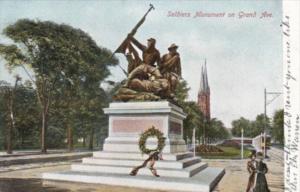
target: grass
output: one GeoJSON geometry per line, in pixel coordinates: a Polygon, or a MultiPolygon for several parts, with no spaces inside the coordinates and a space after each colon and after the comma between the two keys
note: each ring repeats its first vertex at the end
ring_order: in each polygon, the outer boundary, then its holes
{"type": "MultiPolygon", "coordinates": [[[[209,159],[240,159],[241,157],[241,153],[240,149],[238,149],[233,147],[229,147],[217,146],[225,152],[221,153],[198,153],[197,155],[201,156],[202,158],[209,159]]],[[[244,149],[244,158],[248,158],[248,156],[251,151],[245,148],[244,149]]]]}

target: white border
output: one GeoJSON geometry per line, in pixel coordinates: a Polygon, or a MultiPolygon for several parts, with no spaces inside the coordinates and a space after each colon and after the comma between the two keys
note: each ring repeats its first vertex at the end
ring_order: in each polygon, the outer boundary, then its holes
{"type": "Polygon", "coordinates": [[[283,82],[284,104],[284,109],[285,113],[284,118],[285,149],[284,156],[285,164],[284,171],[284,175],[285,191],[290,192],[296,192],[300,191],[300,147],[299,112],[300,107],[299,103],[300,89],[300,82],[299,51],[299,31],[300,5],[300,1],[296,0],[283,0],[282,32],[283,48],[283,82]]]}

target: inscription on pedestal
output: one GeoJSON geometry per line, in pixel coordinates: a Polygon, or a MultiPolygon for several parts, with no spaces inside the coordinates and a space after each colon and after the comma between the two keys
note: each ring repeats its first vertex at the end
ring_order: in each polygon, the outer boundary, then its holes
{"type": "Polygon", "coordinates": [[[170,127],[169,132],[170,134],[174,134],[181,135],[181,124],[176,122],[171,121],[170,123],[170,127]]]}
{"type": "Polygon", "coordinates": [[[158,120],[140,119],[117,119],[112,121],[112,131],[116,133],[118,132],[125,133],[139,133],[144,131],[153,126],[161,131],[163,131],[163,122],[162,120],[158,120]]]}

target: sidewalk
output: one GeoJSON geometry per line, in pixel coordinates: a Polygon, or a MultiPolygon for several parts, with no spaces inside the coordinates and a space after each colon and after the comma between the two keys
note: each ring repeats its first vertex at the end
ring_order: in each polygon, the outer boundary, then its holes
{"type": "Polygon", "coordinates": [[[93,152],[89,151],[85,152],[67,152],[64,150],[51,150],[46,154],[42,154],[39,152],[28,151],[16,152],[15,154],[11,155],[1,155],[0,158],[0,167],[2,166],[6,166],[22,164],[40,163],[44,162],[65,161],[80,159],[84,157],[87,157],[92,156],[93,152]]]}

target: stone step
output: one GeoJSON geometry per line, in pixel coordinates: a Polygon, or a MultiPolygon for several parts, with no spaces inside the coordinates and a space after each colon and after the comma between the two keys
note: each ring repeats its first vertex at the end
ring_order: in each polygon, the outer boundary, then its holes
{"type": "Polygon", "coordinates": [[[210,192],[215,187],[218,182],[223,176],[225,174],[225,170],[220,168],[211,168],[209,167],[190,178],[159,177],[147,176],[140,175],[136,176],[130,176],[127,174],[112,174],[106,173],[86,172],[70,171],[55,173],[45,173],[41,176],[46,180],[45,184],[56,184],[52,181],[66,181],[87,183],[104,184],[122,186],[144,188],[159,190],[177,191],[210,192]]]}
{"type": "MultiPolygon", "coordinates": [[[[95,164],[108,165],[112,165],[119,166],[117,165],[126,166],[130,166],[135,167],[141,165],[143,162],[143,160],[131,159],[124,159],[104,158],[99,158],[93,157],[91,158],[83,158],[82,161],[83,164],[95,164]]],[[[191,158],[186,158],[182,160],[176,161],[172,161],[162,160],[158,161],[155,163],[155,167],[160,168],[168,168],[181,169],[195,164],[202,161],[201,160],[199,157],[189,157],[191,158]]]]}
{"type": "MultiPolygon", "coordinates": [[[[128,174],[130,173],[133,167],[129,166],[118,166],[90,164],[85,164],[79,163],[81,164],[72,164],[72,171],[92,172],[107,173],[128,174]]],[[[159,168],[158,167],[157,172],[160,176],[169,177],[174,177],[187,178],[192,176],[204,169],[207,168],[207,163],[200,162],[195,164],[184,169],[175,169],[159,168]]],[[[139,170],[138,175],[152,175],[151,171],[147,168],[143,168],[139,170]]]]}
{"type": "Polygon", "coordinates": [[[198,162],[200,163],[197,163],[193,165],[186,167],[185,170],[189,172],[189,177],[191,177],[203,170],[207,168],[208,166],[208,164],[203,162],[198,162]]]}
{"type": "MultiPolygon", "coordinates": [[[[93,157],[100,158],[109,158],[128,159],[133,159],[144,160],[149,157],[145,153],[143,156],[141,153],[127,152],[122,152],[104,151],[98,151],[93,153],[93,157]]],[[[163,159],[166,160],[180,160],[186,158],[193,157],[193,153],[189,152],[186,152],[182,153],[174,153],[176,154],[169,153],[163,154],[163,159]]]]}
{"type": "MultiPolygon", "coordinates": [[[[139,143],[123,142],[105,142],[103,145],[103,149],[104,151],[123,152],[131,152],[139,153],[140,151],[138,144],[139,143]]],[[[163,150],[164,153],[176,153],[180,152],[181,153],[187,151],[187,148],[184,142],[184,140],[180,141],[182,142],[176,142],[166,143],[166,144],[163,150]]],[[[155,149],[157,146],[157,144],[150,144],[146,146],[152,149],[155,149]]]]}

